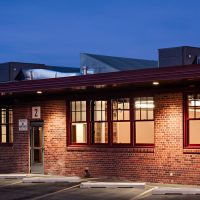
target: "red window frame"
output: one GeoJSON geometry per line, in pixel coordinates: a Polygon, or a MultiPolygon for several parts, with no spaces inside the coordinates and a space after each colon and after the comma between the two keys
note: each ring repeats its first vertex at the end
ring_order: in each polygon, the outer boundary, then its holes
{"type": "MultiPolygon", "coordinates": [[[[67,101],[67,128],[68,132],[67,137],[67,144],[68,146],[77,147],[81,146],[98,147],[130,147],[134,148],[134,147],[138,148],[142,147],[150,148],[154,147],[154,144],[136,144],[135,141],[135,134],[136,136],[135,129],[135,125],[134,111],[135,113],[134,104],[134,98],[136,98],[137,97],[129,96],[119,96],[121,97],[109,98],[86,98],[79,100],[81,99],[72,99],[67,101]],[[130,143],[113,143],[113,125],[112,123],[116,121],[114,119],[113,121],[112,113],[113,109],[112,108],[112,100],[119,99],[126,99],[126,98],[130,100],[129,109],[130,116],[129,120],[125,120],[129,122],[130,122],[130,143]],[[107,114],[108,132],[108,143],[94,143],[94,138],[92,130],[91,109],[91,102],[93,101],[107,101],[107,114]],[[87,142],[85,143],[74,143],[70,140],[72,139],[71,134],[71,126],[72,122],[71,115],[71,102],[73,101],[86,101],[86,115],[87,133],[86,138],[87,136],[87,142]]],[[[146,97],[144,96],[139,96],[142,97],[146,97]]]]}
{"type": "Polygon", "coordinates": [[[98,100],[90,100],[90,123],[90,132],[91,144],[94,145],[108,145],[110,143],[110,139],[109,135],[110,131],[110,124],[109,110],[109,101],[108,101],[104,99],[103,101],[102,99],[100,100],[96,99],[98,100]],[[107,123],[107,142],[103,143],[97,142],[95,142],[95,123],[104,123],[102,122],[107,123]],[[95,117],[95,111],[101,113],[101,120],[96,120],[95,117]],[[96,102],[101,102],[101,109],[95,109],[95,105],[93,104],[96,102]],[[102,108],[102,102],[106,101],[106,106],[104,111],[102,108]],[[103,117],[103,112],[105,112],[105,120],[103,120],[102,115],[103,117]]]}
{"type": "MultiPolygon", "coordinates": [[[[133,124],[134,128],[134,146],[143,147],[154,147],[155,145],[155,137],[154,139],[154,143],[137,143],[136,140],[136,123],[139,122],[147,122],[151,121],[154,122],[154,108],[135,108],[135,105],[136,99],[140,101],[141,102],[142,102],[144,98],[147,103],[150,99],[148,98],[152,98],[152,99],[154,103],[154,98],[152,97],[146,97],[143,96],[139,97],[135,97],[134,100],[133,111],[134,109],[134,121],[133,119],[134,126],[133,124]],[[144,109],[146,113],[146,116],[143,120],[142,115],[142,110],[144,109]],[[140,116],[137,120],[136,116],[136,112],[138,109],[140,113],[140,116]],[[153,119],[149,117],[149,112],[152,111],[153,109],[153,119]]],[[[155,131],[154,134],[155,136],[155,131]]]]}
{"type": "MultiPolygon", "coordinates": [[[[200,143],[198,144],[190,144],[189,137],[189,122],[192,120],[196,120],[200,121],[200,117],[197,118],[196,115],[196,110],[197,106],[189,106],[189,96],[193,96],[195,102],[195,99],[199,99],[200,100],[200,92],[198,93],[196,93],[184,94],[183,101],[184,109],[183,114],[184,112],[184,148],[195,149],[200,149],[200,143]],[[189,111],[190,107],[193,107],[194,109],[194,117],[189,117],[189,111]],[[197,98],[198,94],[199,96],[198,98],[197,98]]],[[[200,109],[200,106],[198,106],[199,107],[200,109]]]]}
{"type": "Polygon", "coordinates": [[[0,144],[3,145],[8,144],[12,144],[13,142],[13,109],[8,107],[1,107],[0,110],[0,144]],[[6,142],[2,142],[2,126],[5,126],[6,128],[6,142]],[[5,118],[3,121],[3,111],[5,111],[5,118]],[[10,134],[12,134],[12,135],[10,139],[10,134]],[[11,133],[9,132],[12,131],[11,133]],[[12,141],[11,139],[12,137],[12,141]],[[3,122],[4,121],[6,122],[3,122]]]}
{"type": "Polygon", "coordinates": [[[133,137],[132,120],[132,112],[131,110],[132,98],[128,97],[124,97],[120,98],[115,98],[111,99],[111,110],[110,108],[111,114],[111,139],[112,145],[117,146],[133,146],[133,137]],[[113,141],[114,139],[113,140],[114,135],[113,128],[114,127],[113,124],[119,122],[129,122],[130,126],[130,142],[128,143],[118,143],[113,141]],[[118,105],[119,101],[122,107],[120,108],[113,108],[113,101],[116,101],[118,105]],[[126,109],[124,105],[126,102],[125,103],[126,98],[129,102],[129,109],[126,109]],[[123,119],[119,119],[118,112],[123,112],[123,119]],[[129,113],[129,119],[125,119],[125,112],[128,111],[129,113]],[[114,117],[114,112],[116,112],[116,117],[114,117]]]}

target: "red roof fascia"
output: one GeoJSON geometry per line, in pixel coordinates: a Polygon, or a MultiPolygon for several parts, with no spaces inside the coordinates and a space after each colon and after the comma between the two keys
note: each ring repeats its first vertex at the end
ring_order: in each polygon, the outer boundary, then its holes
{"type": "Polygon", "coordinates": [[[25,92],[39,90],[48,90],[61,89],[85,86],[105,85],[122,84],[141,84],[150,82],[155,81],[175,81],[187,79],[200,79],[200,65],[187,65],[183,66],[165,67],[160,68],[144,69],[138,70],[134,70],[119,72],[104,73],[91,75],[86,75],[70,77],[58,78],[47,79],[35,80],[3,83],[0,84],[0,92],[25,92]]]}

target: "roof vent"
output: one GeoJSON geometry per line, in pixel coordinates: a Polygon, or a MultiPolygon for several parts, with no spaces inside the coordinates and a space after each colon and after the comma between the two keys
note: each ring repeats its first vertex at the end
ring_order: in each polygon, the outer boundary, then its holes
{"type": "Polygon", "coordinates": [[[88,67],[86,66],[82,66],[81,70],[82,68],[82,73],[83,75],[87,75],[88,67]]]}
{"type": "Polygon", "coordinates": [[[197,64],[200,64],[200,56],[197,56],[197,61],[196,59],[197,64]]]}

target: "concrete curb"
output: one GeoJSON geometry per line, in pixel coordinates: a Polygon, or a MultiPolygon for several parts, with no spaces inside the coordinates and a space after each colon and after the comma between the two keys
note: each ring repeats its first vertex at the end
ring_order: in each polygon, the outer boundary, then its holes
{"type": "Polygon", "coordinates": [[[27,175],[25,174],[0,174],[0,179],[21,179],[27,177],[27,175]]]}
{"type": "Polygon", "coordinates": [[[171,188],[167,187],[169,188],[157,188],[152,191],[152,194],[155,195],[161,195],[172,194],[176,195],[174,194],[179,194],[183,195],[192,194],[197,195],[195,194],[200,194],[200,188],[171,188]]]}
{"type": "Polygon", "coordinates": [[[131,183],[127,182],[126,183],[122,182],[83,182],[82,184],[81,182],[80,188],[145,188],[146,183],[135,183],[129,182],[131,183]]]}
{"type": "Polygon", "coordinates": [[[81,182],[81,178],[79,177],[30,177],[28,178],[23,178],[22,181],[24,183],[48,183],[63,182],[67,182],[76,183],[81,182]]]}

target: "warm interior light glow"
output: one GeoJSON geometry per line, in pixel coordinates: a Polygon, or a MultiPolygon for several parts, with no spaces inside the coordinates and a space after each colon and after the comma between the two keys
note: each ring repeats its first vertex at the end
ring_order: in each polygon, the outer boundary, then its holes
{"type": "Polygon", "coordinates": [[[154,107],[154,102],[152,101],[145,102],[147,101],[144,102],[140,101],[136,101],[135,104],[135,108],[154,108],[155,106],[154,107]]]}
{"type": "Polygon", "coordinates": [[[192,100],[191,102],[191,106],[200,106],[200,100],[192,100]]]}
{"type": "Polygon", "coordinates": [[[37,91],[37,94],[42,94],[42,91],[37,91]]]}
{"type": "Polygon", "coordinates": [[[153,85],[159,85],[159,82],[155,81],[154,80],[153,85]]]}

